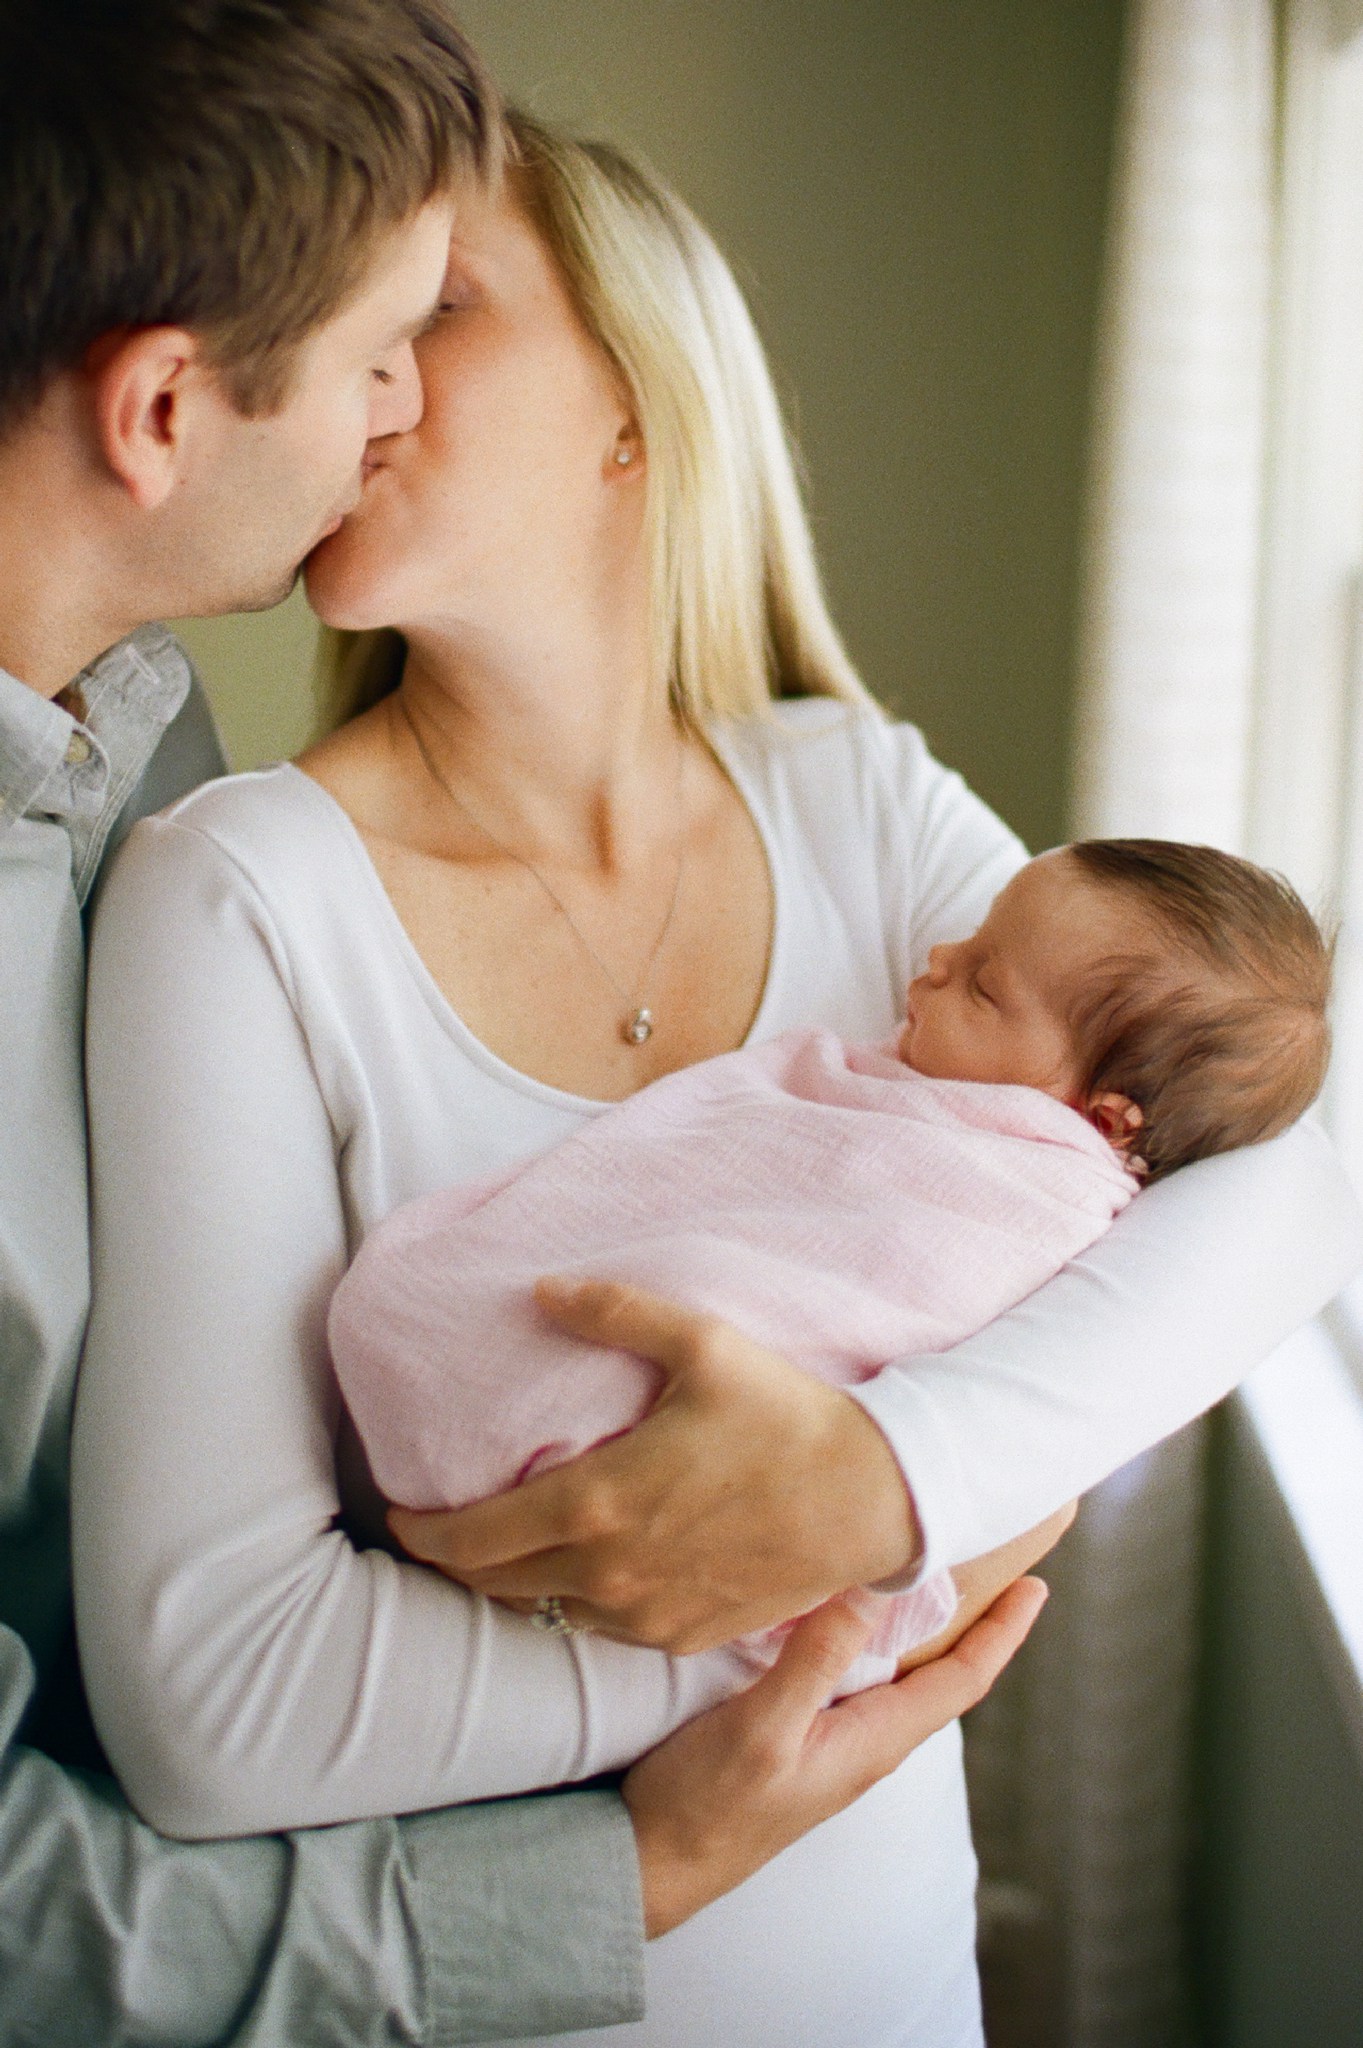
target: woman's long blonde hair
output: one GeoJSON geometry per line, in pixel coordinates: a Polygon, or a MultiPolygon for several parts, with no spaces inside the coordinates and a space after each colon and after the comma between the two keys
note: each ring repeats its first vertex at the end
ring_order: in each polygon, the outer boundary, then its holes
{"type": "MultiPolygon", "coordinates": [[[[680,717],[702,727],[713,717],[759,713],[776,697],[823,695],[870,703],[828,612],[788,437],[760,340],[730,269],[706,230],[673,192],[613,144],[579,141],[514,109],[506,115],[510,175],[520,198],[559,264],[582,320],[619,372],[629,392],[646,455],[654,662],[680,717]]],[[[324,724],[330,728],[387,695],[399,682],[406,648],[397,632],[325,634],[321,666],[324,724]]]]}

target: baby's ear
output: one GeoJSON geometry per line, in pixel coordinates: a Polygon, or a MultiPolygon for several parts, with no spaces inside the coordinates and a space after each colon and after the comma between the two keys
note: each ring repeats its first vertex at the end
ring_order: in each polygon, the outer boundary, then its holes
{"type": "Polygon", "coordinates": [[[1143,1111],[1128,1097],[1116,1092],[1101,1092],[1089,1099],[1085,1114],[1114,1149],[1126,1157],[1144,1123],[1143,1111]]]}

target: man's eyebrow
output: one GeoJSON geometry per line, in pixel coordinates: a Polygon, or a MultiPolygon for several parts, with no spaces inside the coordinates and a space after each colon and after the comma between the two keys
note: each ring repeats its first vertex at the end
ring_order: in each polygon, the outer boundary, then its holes
{"type": "Polygon", "coordinates": [[[425,311],[402,324],[390,337],[384,345],[385,351],[415,340],[429,331],[437,319],[444,295],[443,284],[425,311]]]}

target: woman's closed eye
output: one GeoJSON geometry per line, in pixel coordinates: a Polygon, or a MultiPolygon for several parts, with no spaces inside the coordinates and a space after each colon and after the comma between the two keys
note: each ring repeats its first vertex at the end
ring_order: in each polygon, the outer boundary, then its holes
{"type": "Polygon", "coordinates": [[[446,277],[439,301],[433,311],[428,325],[433,326],[452,315],[468,309],[478,303],[482,295],[480,284],[474,277],[453,270],[446,277]]]}
{"type": "Polygon", "coordinates": [[[428,337],[441,330],[455,317],[470,312],[480,303],[480,296],[472,285],[447,282],[442,298],[432,310],[417,338],[418,345],[428,337]]]}

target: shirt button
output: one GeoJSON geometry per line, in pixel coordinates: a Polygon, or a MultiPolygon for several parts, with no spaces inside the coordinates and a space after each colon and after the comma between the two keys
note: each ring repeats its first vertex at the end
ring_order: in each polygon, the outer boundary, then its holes
{"type": "Polygon", "coordinates": [[[91,758],[92,748],[90,740],[81,732],[73,731],[69,739],[65,756],[66,764],[73,767],[84,765],[91,758]]]}

